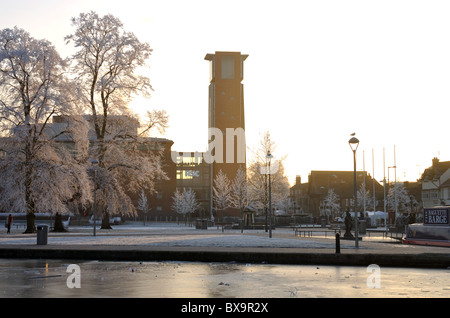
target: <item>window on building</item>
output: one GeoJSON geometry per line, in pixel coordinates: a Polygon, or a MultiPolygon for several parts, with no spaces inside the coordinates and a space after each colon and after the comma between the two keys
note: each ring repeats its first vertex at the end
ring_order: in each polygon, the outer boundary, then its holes
{"type": "Polygon", "coordinates": [[[221,68],[221,75],[222,79],[234,79],[235,75],[234,73],[235,57],[233,56],[224,56],[222,57],[221,68]]]}
{"type": "Polygon", "coordinates": [[[210,62],[210,81],[213,81],[215,77],[215,59],[213,58],[210,62]]]}
{"type": "Polygon", "coordinates": [[[187,166],[192,166],[196,165],[201,164],[203,160],[203,156],[202,153],[194,153],[193,155],[189,155],[177,156],[176,159],[176,163],[180,165],[187,166]]]}
{"type": "Polygon", "coordinates": [[[430,193],[430,199],[435,200],[433,199],[437,199],[439,198],[438,193],[438,191],[433,191],[431,192],[430,193]]]}
{"type": "Polygon", "coordinates": [[[176,175],[178,180],[190,180],[194,178],[194,177],[198,177],[198,171],[192,170],[177,170],[177,171],[176,175]]]}

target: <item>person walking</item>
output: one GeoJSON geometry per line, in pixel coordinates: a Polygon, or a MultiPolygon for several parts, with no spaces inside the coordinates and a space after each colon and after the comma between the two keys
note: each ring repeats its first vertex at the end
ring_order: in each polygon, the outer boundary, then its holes
{"type": "Polygon", "coordinates": [[[7,233],[10,233],[10,231],[13,220],[12,214],[9,214],[7,221],[7,233]]]}

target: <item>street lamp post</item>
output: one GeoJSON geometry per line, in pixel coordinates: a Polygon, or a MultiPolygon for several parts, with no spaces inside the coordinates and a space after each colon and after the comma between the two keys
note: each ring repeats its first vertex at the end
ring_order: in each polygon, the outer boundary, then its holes
{"type": "Polygon", "coordinates": [[[97,179],[97,172],[98,160],[94,159],[91,163],[94,169],[94,206],[93,225],[93,235],[96,236],[96,218],[97,202],[96,197],[97,179]]]}
{"type": "Polygon", "coordinates": [[[359,143],[359,141],[356,137],[352,137],[349,141],[350,148],[351,148],[353,152],[354,170],[354,207],[355,227],[355,247],[358,248],[358,219],[356,210],[357,204],[357,195],[356,174],[356,151],[358,147],[359,143]]]}
{"type": "Polygon", "coordinates": [[[267,153],[266,157],[269,161],[269,168],[268,172],[269,180],[269,238],[272,238],[272,211],[271,192],[271,170],[270,172],[271,164],[271,160],[273,157],[274,156],[270,153],[270,149],[267,153]]]}

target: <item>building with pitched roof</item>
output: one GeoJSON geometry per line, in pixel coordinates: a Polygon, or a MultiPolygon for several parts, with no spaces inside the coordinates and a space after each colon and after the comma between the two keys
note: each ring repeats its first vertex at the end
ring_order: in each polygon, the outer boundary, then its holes
{"type": "Polygon", "coordinates": [[[422,183],[422,195],[423,207],[430,207],[442,205],[450,205],[450,161],[446,161],[442,162],[436,157],[432,159],[432,166],[424,170],[420,180],[422,183]]]}
{"type": "MultiPolygon", "coordinates": [[[[323,208],[323,202],[328,193],[331,189],[339,198],[341,210],[343,213],[347,210],[354,211],[354,171],[311,171],[309,178],[309,184],[308,191],[310,199],[310,211],[314,217],[319,217],[323,208]]],[[[375,209],[383,209],[384,190],[382,185],[380,185],[378,181],[373,179],[366,171],[357,171],[356,174],[357,190],[359,191],[362,184],[366,183],[366,191],[370,191],[371,197],[373,194],[373,186],[375,186],[375,200],[376,204],[375,209]]],[[[374,207],[368,204],[365,210],[373,210],[374,207]]]]}
{"type": "Polygon", "coordinates": [[[291,204],[289,213],[295,215],[305,215],[310,216],[309,206],[308,183],[301,183],[301,176],[296,176],[296,181],[294,185],[290,188],[289,197],[291,204]]]}

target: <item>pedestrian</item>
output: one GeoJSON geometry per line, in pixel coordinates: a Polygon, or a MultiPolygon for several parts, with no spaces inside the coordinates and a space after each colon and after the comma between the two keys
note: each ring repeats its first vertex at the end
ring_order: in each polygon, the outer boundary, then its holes
{"type": "Polygon", "coordinates": [[[10,231],[13,220],[12,214],[9,214],[7,221],[7,233],[10,233],[10,231]]]}

